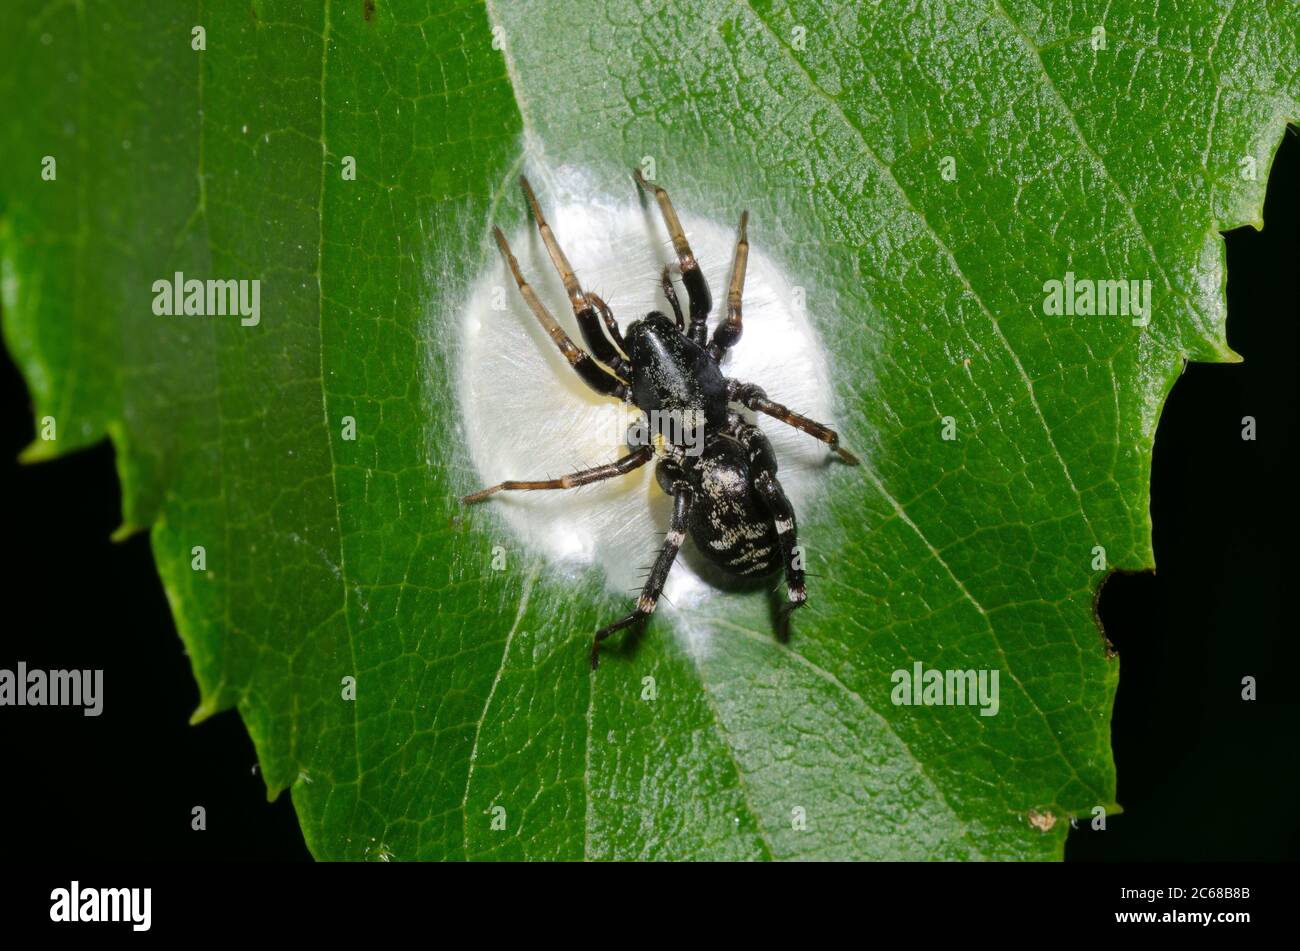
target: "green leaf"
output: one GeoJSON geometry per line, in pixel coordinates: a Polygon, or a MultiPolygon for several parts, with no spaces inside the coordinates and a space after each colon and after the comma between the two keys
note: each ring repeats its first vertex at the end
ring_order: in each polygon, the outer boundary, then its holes
{"type": "Polygon", "coordinates": [[[238,4],[24,3],[29,15],[0,37],[0,244],[5,340],[29,382],[37,421],[53,416],[58,439],[32,443],[32,460],[113,438],[123,487],[124,531],[146,528],[201,691],[196,720],[235,706],[253,735],[271,795],[290,786],[309,846],[318,858],[1060,858],[1069,818],[1117,808],[1108,726],[1119,671],[1093,616],[1099,546],[1110,569],[1151,567],[1148,479],[1156,417],[1185,360],[1234,360],[1225,338],[1223,229],[1259,221],[1268,167],[1286,122],[1300,117],[1300,15],[1293,3],[969,2],[861,5],[751,2],[266,2],[238,4]],[[827,467],[817,503],[799,514],[814,578],[788,644],[777,642],[762,594],[719,593],[701,611],[713,649],[695,655],[672,636],[675,612],[662,610],[636,648],[613,652],[594,676],[586,667],[590,633],[628,607],[594,569],[576,580],[532,554],[491,570],[499,514],[456,501],[483,478],[469,462],[455,377],[463,297],[494,260],[489,226],[525,227],[517,172],[580,166],[603,194],[632,194],[628,169],[650,155],[680,209],[726,223],[748,207],[753,245],[800,277],[830,357],[838,426],[865,465],[827,467]],[[261,319],[154,316],[152,283],[174,274],[261,280],[261,319]],[[1044,314],[1044,283],[1064,276],[1152,282],[1152,320],[1044,314]],[[892,704],[893,671],[998,669],[1001,709],[892,704]],[[342,699],[342,678],[357,678],[356,701],[342,699]],[[357,419],[356,441],[342,438],[342,417],[357,419]],[[657,700],[642,700],[643,677],[655,677],[657,700]],[[43,156],[55,157],[57,178],[41,179],[43,156]]]}

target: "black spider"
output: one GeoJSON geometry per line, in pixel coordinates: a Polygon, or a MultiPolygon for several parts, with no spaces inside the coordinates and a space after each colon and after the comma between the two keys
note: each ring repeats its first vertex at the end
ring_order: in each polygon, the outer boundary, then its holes
{"type": "Polygon", "coordinates": [[[658,439],[647,438],[647,428],[634,424],[629,431],[629,453],[612,463],[543,481],[506,481],[463,497],[464,504],[480,502],[499,491],[570,488],[626,474],[659,457],[655,478],[674,501],[669,530],[633,612],[596,632],[591,653],[592,669],[596,669],[602,639],[652,614],[687,529],[702,554],[728,574],[749,577],[768,575],[784,564],[790,611],[806,602],[804,572],[796,555],[796,516],[776,476],[777,462],[768,438],[729,407],[732,402],[769,415],[828,444],[845,461],[856,466],[858,459],[841,447],[835,431],[768,399],[761,387],[723,377],[719,360],[742,336],[741,302],[748,254],[747,211],[741,214],[725,319],[707,339],[711,295],[666,191],[635,172],[637,184],[655,195],[674,247],[688,298],[690,319],[687,326],[666,264],[660,280],[676,319],[655,310],[631,324],[625,339],[606,303],[596,293],[584,292],[543,215],[527,178],[519,179],[548,252],[563,281],[583,337],[595,358],[574,344],[527,283],[500,228],[494,228],[495,239],[526,303],[577,373],[594,390],[632,403],[647,416],[658,439]]]}

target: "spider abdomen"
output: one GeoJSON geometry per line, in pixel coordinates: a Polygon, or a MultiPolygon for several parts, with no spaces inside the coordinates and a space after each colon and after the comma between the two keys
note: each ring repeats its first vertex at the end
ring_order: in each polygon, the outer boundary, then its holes
{"type": "Polygon", "coordinates": [[[690,517],[690,531],[697,548],[712,562],[730,574],[741,576],[759,576],[771,573],[781,566],[781,547],[773,521],[755,487],[747,450],[737,441],[725,436],[718,436],[710,440],[691,474],[696,490],[690,517]]]}

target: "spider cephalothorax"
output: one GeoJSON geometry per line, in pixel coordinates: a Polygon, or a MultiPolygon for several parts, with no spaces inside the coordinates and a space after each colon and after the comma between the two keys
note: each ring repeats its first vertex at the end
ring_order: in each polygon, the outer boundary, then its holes
{"type": "Polygon", "coordinates": [[[631,472],[658,456],[656,479],[674,502],[670,527],[634,610],[596,633],[591,651],[591,667],[597,667],[601,640],[653,613],[672,564],[688,532],[703,555],[728,574],[757,578],[784,567],[790,611],[806,602],[804,572],[796,548],[795,514],[777,478],[777,460],[766,436],[731,408],[734,403],[771,416],[828,444],[848,464],[859,460],[841,447],[835,431],[768,399],[761,387],[726,378],[719,367],[723,354],[739,340],[743,329],[741,304],[748,255],[747,212],[741,214],[725,317],[709,339],[707,322],[712,303],[710,292],[666,191],[634,173],[641,188],[654,194],[672,240],[688,302],[689,323],[680,306],[667,264],[660,279],[674,317],[655,311],[630,324],[625,337],[603,299],[583,290],[558,244],[526,178],[520,181],[550,256],[561,277],[589,353],[576,346],[526,282],[501,230],[494,227],[495,239],[526,303],[578,375],[595,391],[632,403],[650,424],[629,429],[629,452],[614,462],[549,480],[503,482],[464,497],[465,504],[479,502],[501,490],[569,489],[631,472]]]}

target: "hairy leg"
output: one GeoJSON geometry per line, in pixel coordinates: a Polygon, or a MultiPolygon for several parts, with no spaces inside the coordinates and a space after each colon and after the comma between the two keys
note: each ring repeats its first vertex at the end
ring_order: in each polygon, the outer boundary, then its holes
{"type": "Polygon", "coordinates": [[[583,290],[570,263],[560,247],[527,178],[521,175],[520,182],[550,257],[563,282],[584,340],[596,359],[620,374],[625,373],[625,359],[602,331],[596,310],[590,298],[583,290]]]}
{"type": "Polygon", "coordinates": [[[839,436],[833,429],[770,400],[762,388],[752,384],[728,380],[728,398],[754,411],[763,413],[809,434],[827,444],[844,461],[853,465],[859,464],[859,458],[839,445],[839,436]]]}
{"type": "Polygon", "coordinates": [[[690,315],[689,337],[702,346],[707,343],[707,318],[712,306],[711,294],[666,190],[647,181],[638,169],[634,171],[635,179],[642,189],[654,195],[671,238],[679,263],[682,281],[687,291],[690,315]]]}
{"type": "Polygon", "coordinates": [[[687,517],[692,499],[692,491],[687,483],[679,482],[674,487],[673,496],[674,506],[669,529],[634,610],[617,621],[599,630],[594,637],[591,655],[591,666],[594,671],[598,667],[600,643],[612,634],[636,623],[654,612],[668,575],[684,539],[687,525],[687,517]]]}
{"type": "Polygon", "coordinates": [[[567,489],[624,475],[644,465],[654,457],[653,446],[642,446],[611,463],[583,470],[554,479],[528,481],[508,480],[462,497],[463,504],[472,504],[480,502],[501,491],[540,490],[567,489]]]}
{"type": "Polygon", "coordinates": [[[720,360],[724,352],[737,343],[743,333],[742,312],[742,300],[748,254],[747,226],[748,212],[744,211],[741,215],[733,262],[732,274],[727,297],[728,306],[726,319],[715,329],[709,349],[715,360],[720,360]]]}

